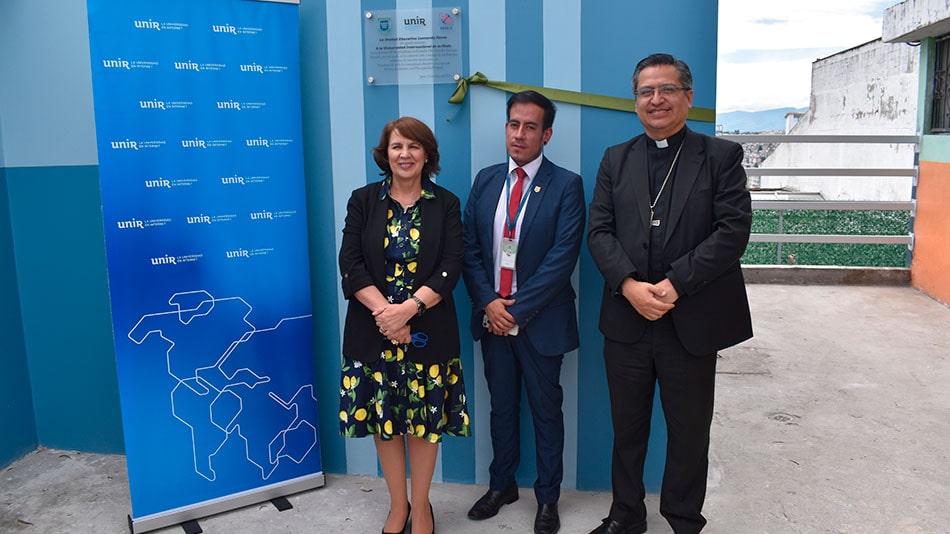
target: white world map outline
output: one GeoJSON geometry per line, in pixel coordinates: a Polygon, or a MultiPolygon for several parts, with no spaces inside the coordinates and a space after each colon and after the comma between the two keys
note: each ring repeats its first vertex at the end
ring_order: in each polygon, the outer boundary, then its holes
{"type": "Polygon", "coordinates": [[[254,438],[244,434],[242,426],[235,422],[244,411],[243,398],[235,391],[243,386],[250,390],[271,382],[270,376],[260,376],[251,369],[242,367],[229,374],[222,368],[238,347],[252,338],[254,334],[276,331],[287,321],[311,318],[312,314],[281,318],[273,327],[257,328],[248,319],[254,308],[241,297],[216,298],[206,290],[173,293],[167,303],[177,309],[143,315],[128,333],[128,338],[139,346],[154,333],[169,345],[165,353],[167,373],[177,381],[170,394],[172,416],[190,429],[195,472],[209,481],[217,480],[217,473],[213,465],[213,459],[235,434],[242,440],[246,460],[260,470],[262,480],[268,480],[284,458],[300,465],[318,444],[316,424],[301,416],[300,403],[305,402],[318,403],[311,384],[302,384],[287,401],[272,391],[267,391],[267,397],[292,416],[289,423],[267,442],[267,465],[255,460],[250,450],[254,438]],[[248,327],[216,359],[213,365],[194,367],[192,375],[187,377],[176,371],[172,360],[176,343],[159,328],[151,328],[135,335],[143,324],[157,318],[175,317],[180,325],[189,326],[195,318],[209,316],[219,303],[242,303],[246,310],[241,320],[248,327]],[[175,401],[176,392],[183,386],[196,396],[204,398],[213,392],[214,398],[207,403],[209,424],[223,433],[223,437],[211,454],[203,455],[199,452],[198,437],[195,425],[180,414],[175,401]],[[214,405],[220,401],[225,402],[229,399],[237,400],[238,408],[224,424],[215,419],[214,405]],[[199,296],[198,304],[193,307],[183,307],[180,301],[193,296],[199,296]],[[224,378],[224,385],[220,387],[207,378],[213,372],[224,378]],[[305,450],[293,451],[290,442],[306,444],[305,450]],[[207,458],[207,472],[203,470],[198,462],[207,458]]]}

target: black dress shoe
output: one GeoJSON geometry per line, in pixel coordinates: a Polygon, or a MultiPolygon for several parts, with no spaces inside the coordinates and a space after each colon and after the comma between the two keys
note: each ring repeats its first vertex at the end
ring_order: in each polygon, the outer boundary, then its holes
{"type": "Polygon", "coordinates": [[[540,504],[535,518],[534,529],[534,534],[554,534],[559,531],[560,525],[557,503],[550,504],[540,504]]]}
{"type": "Polygon", "coordinates": [[[626,526],[615,520],[609,518],[605,518],[600,526],[591,531],[590,534],[642,534],[646,532],[646,525],[642,524],[633,526],[626,526]]]}
{"type": "Polygon", "coordinates": [[[512,503],[518,500],[519,497],[518,488],[514,480],[504,491],[494,491],[490,490],[479,499],[468,512],[468,518],[475,520],[483,520],[495,516],[503,505],[512,503]]]}

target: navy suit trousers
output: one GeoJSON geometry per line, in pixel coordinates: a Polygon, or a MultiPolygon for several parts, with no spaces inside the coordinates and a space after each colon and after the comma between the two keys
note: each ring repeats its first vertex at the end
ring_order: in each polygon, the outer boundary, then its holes
{"type": "Polygon", "coordinates": [[[481,339],[485,375],[491,398],[491,412],[490,423],[493,458],[489,469],[491,490],[503,491],[513,480],[520,461],[520,438],[519,419],[522,380],[525,388],[535,430],[537,477],[534,488],[538,504],[549,504],[558,502],[563,474],[564,429],[562,408],[563,392],[559,381],[563,355],[543,355],[537,352],[522,331],[521,335],[504,337],[486,333],[481,339]]]}

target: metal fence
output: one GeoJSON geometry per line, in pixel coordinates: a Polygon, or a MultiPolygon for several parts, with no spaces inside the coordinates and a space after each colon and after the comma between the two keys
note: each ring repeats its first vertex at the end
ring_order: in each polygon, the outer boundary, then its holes
{"type": "Polygon", "coordinates": [[[750,242],[767,242],[778,243],[778,262],[782,257],[782,243],[850,243],[890,245],[905,244],[910,252],[914,248],[913,225],[916,208],[916,189],[918,172],[919,136],[913,135],[790,135],[768,134],[718,135],[719,137],[741,143],[775,143],[779,144],[796,143],[860,144],[904,144],[913,145],[914,151],[913,165],[902,168],[872,168],[860,167],[838,168],[817,168],[795,167],[789,168],[767,167],[746,167],[746,174],[751,177],[772,176],[800,177],[805,176],[821,176],[836,177],[847,176],[870,177],[913,177],[912,198],[908,201],[851,201],[829,200],[753,200],[753,210],[775,210],[779,213],[778,233],[752,233],[750,242]],[[805,234],[783,233],[784,213],[792,210],[850,210],[910,211],[910,223],[905,235],[887,235],[805,234]]]}

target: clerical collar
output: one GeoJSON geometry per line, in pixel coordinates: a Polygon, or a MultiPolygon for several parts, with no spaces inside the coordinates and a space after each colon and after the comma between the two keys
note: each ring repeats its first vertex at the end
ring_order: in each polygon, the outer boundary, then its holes
{"type": "Polygon", "coordinates": [[[677,146],[685,135],[685,127],[680,130],[669,137],[664,139],[657,140],[650,138],[655,144],[656,148],[661,149],[668,148],[672,144],[677,146]]]}

